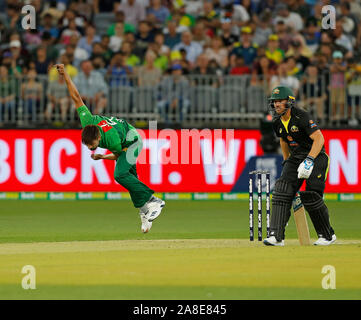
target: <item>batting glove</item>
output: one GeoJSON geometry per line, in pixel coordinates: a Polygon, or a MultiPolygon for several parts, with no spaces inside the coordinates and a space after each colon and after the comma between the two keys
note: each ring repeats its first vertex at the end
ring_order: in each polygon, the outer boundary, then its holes
{"type": "Polygon", "coordinates": [[[312,172],[314,165],[314,158],[310,156],[307,156],[305,160],[300,164],[297,171],[298,171],[298,178],[301,179],[308,179],[310,176],[312,172]]]}

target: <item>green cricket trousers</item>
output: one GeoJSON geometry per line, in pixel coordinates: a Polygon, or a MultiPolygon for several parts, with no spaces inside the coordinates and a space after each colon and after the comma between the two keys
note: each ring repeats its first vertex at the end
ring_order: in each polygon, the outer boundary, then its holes
{"type": "Polygon", "coordinates": [[[139,139],[132,144],[122,152],[120,154],[117,160],[114,175],[115,180],[121,185],[128,190],[132,201],[134,205],[134,207],[139,208],[143,206],[151,197],[154,191],[152,190],[138,179],[136,168],[136,160],[140,153],[142,149],[142,141],[139,135],[139,139]]]}

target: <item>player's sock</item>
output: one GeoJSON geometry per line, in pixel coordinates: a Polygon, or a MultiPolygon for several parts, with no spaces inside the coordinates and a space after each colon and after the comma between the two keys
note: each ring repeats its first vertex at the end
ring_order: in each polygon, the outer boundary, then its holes
{"type": "Polygon", "coordinates": [[[300,193],[301,199],[303,204],[305,208],[309,214],[312,222],[318,235],[318,237],[322,237],[329,241],[331,240],[334,233],[334,231],[331,226],[329,220],[329,216],[328,209],[324,202],[322,197],[316,192],[312,191],[304,191],[300,193]]]}

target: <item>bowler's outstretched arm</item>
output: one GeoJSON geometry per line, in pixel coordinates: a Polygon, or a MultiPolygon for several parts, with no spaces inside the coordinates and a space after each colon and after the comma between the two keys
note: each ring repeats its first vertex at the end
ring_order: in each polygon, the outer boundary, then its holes
{"type": "Polygon", "coordinates": [[[75,108],[78,108],[84,105],[84,103],[75,85],[68,74],[67,73],[63,64],[56,64],[55,66],[60,76],[63,76],[67,86],[70,96],[72,99],[75,105],[75,108]]]}

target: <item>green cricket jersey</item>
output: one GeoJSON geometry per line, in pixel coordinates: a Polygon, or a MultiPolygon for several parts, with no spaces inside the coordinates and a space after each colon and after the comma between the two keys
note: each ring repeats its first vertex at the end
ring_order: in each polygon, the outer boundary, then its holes
{"type": "Polygon", "coordinates": [[[83,128],[88,125],[95,125],[99,126],[101,135],[101,139],[99,145],[100,149],[101,148],[107,149],[113,153],[118,155],[122,152],[124,148],[127,148],[136,141],[140,140],[140,136],[137,132],[135,128],[124,120],[113,117],[109,118],[104,116],[92,115],[88,108],[84,105],[77,109],[78,114],[83,128]],[[132,129],[134,131],[128,134],[132,129]]]}

